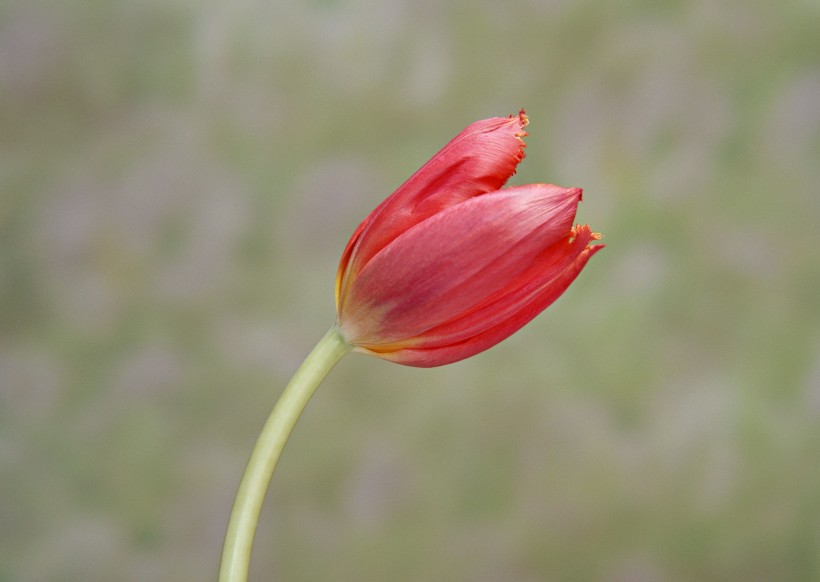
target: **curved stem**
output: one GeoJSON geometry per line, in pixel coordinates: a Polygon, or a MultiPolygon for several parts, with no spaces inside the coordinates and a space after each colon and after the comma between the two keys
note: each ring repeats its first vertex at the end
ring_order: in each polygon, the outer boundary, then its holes
{"type": "Polygon", "coordinates": [[[252,545],[263,501],[274,470],[284,447],[298,418],[318,386],[332,368],[351,348],[334,325],[325,335],[306,358],[280,396],[259,436],[241,480],[230,518],[223,550],[219,576],[219,582],[243,582],[247,580],[252,545]]]}

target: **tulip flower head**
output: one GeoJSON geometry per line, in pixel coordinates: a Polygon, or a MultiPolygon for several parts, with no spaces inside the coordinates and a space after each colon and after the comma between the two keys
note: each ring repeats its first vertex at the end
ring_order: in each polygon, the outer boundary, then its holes
{"type": "Polygon", "coordinates": [[[355,230],[341,258],[336,281],[337,324],[342,335],[356,350],[409,366],[432,367],[459,361],[489,348],[510,336],[550,305],[569,287],[589,260],[603,245],[593,243],[601,237],[586,225],[573,225],[582,190],[546,184],[534,184],[502,188],[524,157],[527,118],[522,110],[516,117],[486,119],[469,125],[383,202],[355,230]]]}

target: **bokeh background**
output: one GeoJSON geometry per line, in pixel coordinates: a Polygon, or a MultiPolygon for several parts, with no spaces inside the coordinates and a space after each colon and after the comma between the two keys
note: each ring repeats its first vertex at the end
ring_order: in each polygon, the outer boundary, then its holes
{"type": "Polygon", "coordinates": [[[334,319],[332,289],[338,257],[353,228],[373,207],[470,121],[526,109],[531,119],[527,156],[513,183],[547,181],[586,188],[578,219],[604,233],[607,245],[560,301],[510,340],[469,361],[433,370],[406,369],[363,356],[346,357],[330,375],[298,424],[268,495],[251,567],[253,580],[536,581],[820,580],[820,4],[815,0],[570,1],[214,0],[5,1],[0,14],[0,581],[214,580],[230,504],[256,434],[287,379],[334,319]]]}

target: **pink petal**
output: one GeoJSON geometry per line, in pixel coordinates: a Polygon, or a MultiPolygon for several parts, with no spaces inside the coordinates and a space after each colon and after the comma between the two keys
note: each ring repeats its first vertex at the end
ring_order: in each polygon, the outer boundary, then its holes
{"type": "Polygon", "coordinates": [[[375,346],[371,348],[364,346],[357,346],[356,351],[368,352],[390,361],[416,367],[433,367],[455,362],[464,359],[488,349],[513,334],[550,305],[564,292],[575,279],[589,260],[603,245],[585,246],[597,236],[592,234],[587,226],[583,226],[579,228],[573,246],[583,248],[571,263],[555,278],[536,293],[531,294],[528,300],[521,303],[517,311],[488,328],[460,342],[451,343],[431,341],[428,347],[406,347],[375,346]]]}
{"type": "Polygon", "coordinates": [[[348,283],[371,258],[400,234],[443,209],[480,195],[497,190],[513,175],[518,164],[524,156],[524,143],[521,138],[527,135],[524,129],[528,121],[522,109],[518,116],[506,118],[491,118],[471,124],[434,156],[370,214],[358,227],[348,243],[340,262],[336,288],[337,304],[348,283]]]}
{"type": "Polygon", "coordinates": [[[511,292],[511,283],[522,287],[521,279],[542,256],[543,252],[565,238],[570,232],[581,190],[541,184],[510,188],[473,199],[445,210],[418,224],[397,238],[373,258],[351,282],[348,292],[341,300],[339,314],[342,329],[349,341],[376,350],[378,345],[412,340],[431,329],[468,314],[483,303],[511,292]]]}
{"type": "Polygon", "coordinates": [[[592,234],[587,226],[579,226],[576,230],[559,242],[544,250],[532,262],[529,268],[515,280],[511,280],[505,289],[490,297],[470,311],[457,318],[426,331],[415,339],[399,343],[405,347],[422,348],[426,349],[451,345],[462,342],[519,315],[522,310],[540,297],[544,297],[577,261],[597,235],[592,234]]]}

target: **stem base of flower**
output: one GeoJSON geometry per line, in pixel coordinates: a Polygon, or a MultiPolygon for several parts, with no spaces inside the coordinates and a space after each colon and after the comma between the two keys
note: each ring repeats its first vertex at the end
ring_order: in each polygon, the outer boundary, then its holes
{"type": "Polygon", "coordinates": [[[299,417],[318,386],[332,368],[352,347],[341,335],[335,325],[322,338],[300,366],[275,405],[258,438],[241,480],[228,525],[219,572],[219,582],[243,582],[247,581],[252,546],[264,498],[272,476],[285,445],[299,417]]]}

